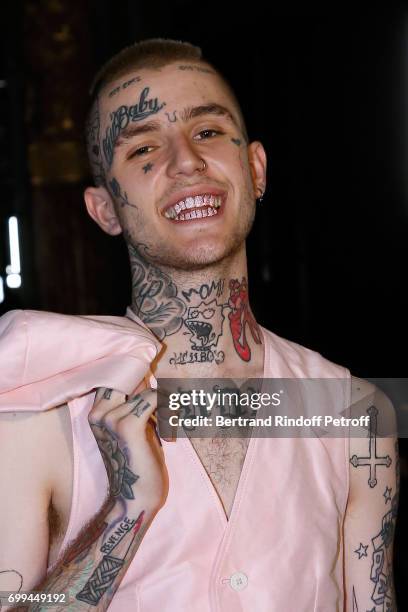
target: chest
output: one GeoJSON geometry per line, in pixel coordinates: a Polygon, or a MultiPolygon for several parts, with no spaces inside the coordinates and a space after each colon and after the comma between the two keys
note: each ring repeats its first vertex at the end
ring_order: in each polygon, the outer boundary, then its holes
{"type": "Polygon", "coordinates": [[[240,478],[249,442],[249,438],[236,439],[237,438],[191,438],[190,441],[209,478],[222,503],[227,519],[230,515],[240,478]]]}

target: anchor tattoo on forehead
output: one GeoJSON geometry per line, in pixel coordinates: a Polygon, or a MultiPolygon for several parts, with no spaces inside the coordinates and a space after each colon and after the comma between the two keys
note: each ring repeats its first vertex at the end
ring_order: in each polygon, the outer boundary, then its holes
{"type": "Polygon", "coordinates": [[[366,410],[370,417],[369,424],[369,455],[361,457],[354,455],[350,458],[350,463],[356,468],[363,466],[369,466],[369,476],[368,483],[371,488],[374,488],[377,484],[376,470],[378,466],[386,466],[388,469],[393,461],[389,455],[381,457],[377,456],[377,423],[378,409],[373,405],[366,410]]]}
{"type": "Polygon", "coordinates": [[[158,98],[148,98],[150,87],[145,87],[141,93],[139,99],[135,104],[130,106],[122,105],[110,114],[111,124],[106,128],[105,136],[102,141],[102,146],[104,155],[108,168],[112,165],[115,145],[122,131],[127,127],[130,122],[140,121],[153,114],[156,114],[165,106],[166,102],[159,103],[158,98]]]}

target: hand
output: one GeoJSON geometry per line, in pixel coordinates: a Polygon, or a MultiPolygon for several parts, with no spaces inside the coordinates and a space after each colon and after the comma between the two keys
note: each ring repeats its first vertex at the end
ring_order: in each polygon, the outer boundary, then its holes
{"type": "Polygon", "coordinates": [[[89,422],[105,464],[108,476],[111,498],[123,497],[129,500],[142,496],[145,504],[158,509],[165,503],[168,490],[168,476],[161,444],[155,430],[151,417],[157,405],[156,391],[149,389],[144,390],[129,398],[119,391],[101,388],[97,393],[94,404],[88,416],[89,422]]]}

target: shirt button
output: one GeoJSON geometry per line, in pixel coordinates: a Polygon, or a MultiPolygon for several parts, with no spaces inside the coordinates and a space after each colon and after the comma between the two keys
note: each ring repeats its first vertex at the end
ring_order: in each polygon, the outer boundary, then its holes
{"type": "Polygon", "coordinates": [[[248,578],[245,573],[239,572],[235,572],[230,578],[230,587],[237,591],[243,590],[247,586],[248,582],[248,578]]]}

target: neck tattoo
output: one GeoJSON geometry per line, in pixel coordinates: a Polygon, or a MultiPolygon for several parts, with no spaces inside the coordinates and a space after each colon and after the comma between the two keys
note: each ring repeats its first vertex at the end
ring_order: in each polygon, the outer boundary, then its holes
{"type": "Polygon", "coordinates": [[[150,261],[148,247],[142,243],[134,247],[129,245],[130,260],[132,273],[132,310],[151,330],[161,340],[180,331],[185,339],[185,350],[173,354],[169,359],[169,363],[173,366],[196,363],[208,363],[221,364],[225,359],[225,352],[219,348],[220,340],[225,334],[230,333],[236,354],[243,362],[251,361],[251,351],[247,336],[248,330],[255,344],[261,344],[260,332],[249,306],[247,281],[245,277],[241,279],[214,279],[197,287],[180,290],[170,276],[162,271],[159,267],[150,261]]]}

